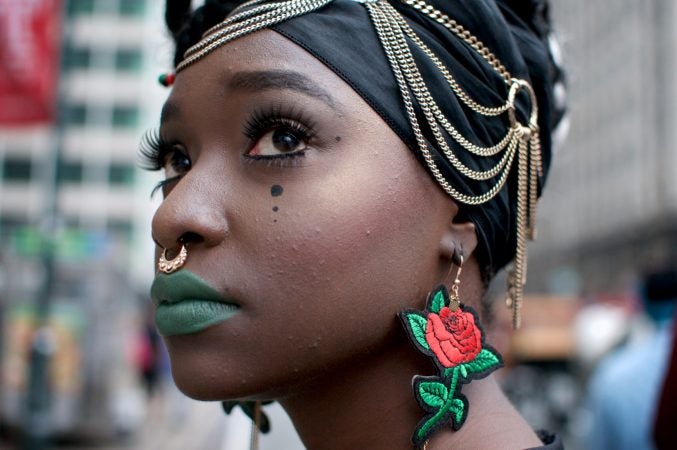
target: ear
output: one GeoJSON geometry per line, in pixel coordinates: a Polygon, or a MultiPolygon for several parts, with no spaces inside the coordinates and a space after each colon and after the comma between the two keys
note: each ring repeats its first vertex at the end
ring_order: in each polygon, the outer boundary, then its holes
{"type": "Polygon", "coordinates": [[[462,255],[464,260],[468,261],[473,253],[477,246],[477,237],[474,223],[470,222],[457,223],[451,222],[443,234],[440,243],[440,257],[456,264],[459,262],[454,262],[455,256],[462,255]]]}

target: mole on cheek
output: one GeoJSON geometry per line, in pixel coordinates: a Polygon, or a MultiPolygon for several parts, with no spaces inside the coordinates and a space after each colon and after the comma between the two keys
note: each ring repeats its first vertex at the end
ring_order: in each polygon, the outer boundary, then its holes
{"type": "Polygon", "coordinates": [[[273,206],[272,210],[274,211],[272,212],[277,212],[279,210],[278,206],[273,206]]]}
{"type": "Polygon", "coordinates": [[[335,138],[336,142],[340,142],[341,141],[341,137],[340,136],[336,136],[335,138]]]}
{"type": "Polygon", "coordinates": [[[282,195],[283,191],[283,187],[279,185],[276,184],[276,185],[271,186],[271,194],[274,198],[275,197],[282,195]]]}

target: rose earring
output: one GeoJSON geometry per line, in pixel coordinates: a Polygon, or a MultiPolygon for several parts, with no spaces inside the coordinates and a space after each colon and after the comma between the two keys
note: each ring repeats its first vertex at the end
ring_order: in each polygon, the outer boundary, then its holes
{"type": "Polygon", "coordinates": [[[185,244],[183,244],[178,254],[174,259],[168,260],[166,256],[168,248],[164,249],[159,259],[158,264],[158,270],[166,274],[169,274],[181,268],[184,264],[187,258],[188,254],[185,244]]]}
{"type": "Polygon", "coordinates": [[[476,379],[484,378],[503,365],[502,356],[494,349],[485,343],[485,335],[479,323],[479,316],[475,310],[461,302],[459,294],[460,276],[462,271],[463,255],[455,252],[453,259],[458,268],[451,290],[451,298],[444,284],[439,285],[428,294],[424,311],[409,309],[400,312],[399,316],[410,339],[420,352],[432,358],[438,375],[430,376],[415,375],[412,380],[413,391],[417,401],[426,414],[418,423],[412,436],[412,442],[416,448],[426,448],[428,440],[432,434],[447,423],[455,430],[459,430],[467,418],[469,407],[468,399],[461,393],[462,385],[476,379]]]}

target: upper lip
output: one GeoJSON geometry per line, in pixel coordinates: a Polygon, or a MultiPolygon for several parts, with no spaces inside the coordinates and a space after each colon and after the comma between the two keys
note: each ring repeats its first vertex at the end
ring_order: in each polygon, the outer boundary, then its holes
{"type": "Polygon", "coordinates": [[[157,306],[168,303],[173,304],[189,299],[227,303],[233,304],[234,302],[226,298],[207,282],[194,273],[184,269],[170,274],[159,273],[155,278],[152,284],[150,293],[153,303],[157,306]]]}

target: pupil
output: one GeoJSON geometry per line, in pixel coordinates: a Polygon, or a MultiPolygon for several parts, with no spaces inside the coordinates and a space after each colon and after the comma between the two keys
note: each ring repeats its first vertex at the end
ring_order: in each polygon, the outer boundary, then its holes
{"type": "Polygon", "coordinates": [[[286,130],[278,130],[273,133],[272,140],[273,144],[277,150],[281,151],[286,152],[290,151],[294,149],[299,145],[299,141],[295,135],[290,132],[286,130]]]}
{"type": "Polygon", "coordinates": [[[172,166],[175,171],[180,172],[184,172],[190,168],[190,162],[186,156],[183,153],[175,152],[172,156],[172,166]]]}

